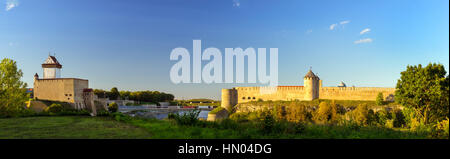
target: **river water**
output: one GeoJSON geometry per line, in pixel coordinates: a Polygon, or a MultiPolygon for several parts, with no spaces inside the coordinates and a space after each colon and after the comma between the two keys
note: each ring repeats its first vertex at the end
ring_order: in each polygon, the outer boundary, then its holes
{"type": "MultiPolygon", "coordinates": [[[[190,111],[195,110],[193,109],[175,109],[161,108],[157,108],[145,106],[119,106],[119,112],[121,112],[129,115],[134,117],[135,116],[147,118],[150,118],[163,119],[167,118],[169,113],[177,113],[181,115],[190,111]]],[[[201,110],[199,114],[198,118],[206,120],[210,111],[211,110],[201,110]]]]}

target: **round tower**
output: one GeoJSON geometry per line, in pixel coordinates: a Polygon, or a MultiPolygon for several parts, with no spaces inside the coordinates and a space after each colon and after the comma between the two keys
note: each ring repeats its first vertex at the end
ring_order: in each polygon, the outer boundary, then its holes
{"type": "Polygon", "coordinates": [[[311,69],[310,69],[306,75],[304,77],[304,85],[305,93],[304,100],[308,100],[309,101],[319,98],[319,89],[320,81],[319,77],[314,74],[311,69]]]}
{"type": "Polygon", "coordinates": [[[226,109],[227,109],[228,112],[231,112],[233,108],[237,103],[237,91],[234,87],[233,89],[222,89],[221,106],[222,107],[226,109]]]}

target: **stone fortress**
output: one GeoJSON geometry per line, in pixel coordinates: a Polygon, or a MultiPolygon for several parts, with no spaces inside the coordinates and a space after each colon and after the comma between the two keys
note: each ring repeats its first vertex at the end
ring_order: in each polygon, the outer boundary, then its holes
{"type": "Polygon", "coordinates": [[[304,101],[311,101],[315,99],[342,100],[351,100],[374,101],[379,93],[382,93],[386,101],[394,101],[394,96],[395,88],[366,87],[348,87],[342,82],[336,87],[322,87],[322,80],[310,70],[304,77],[304,86],[277,86],[275,91],[268,93],[264,91],[265,87],[235,87],[231,89],[222,89],[222,100],[221,107],[225,108],[230,112],[236,104],[259,100],[268,101],[278,101],[276,100],[289,101],[297,100],[304,101]]]}
{"type": "MultiPolygon", "coordinates": [[[[96,115],[96,111],[100,108],[95,103],[98,99],[93,90],[89,88],[89,81],[85,79],[71,78],[61,78],[61,70],[62,66],[55,57],[50,55],[42,65],[43,71],[43,78],[39,78],[39,75],[36,73],[34,77],[34,86],[33,90],[34,98],[40,100],[45,100],[63,102],[69,103],[72,107],[79,110],[84,109],[91,111],[93,115],[96,115]]],[[[100,106],[106,108],[102,103],[100,106]]]]}

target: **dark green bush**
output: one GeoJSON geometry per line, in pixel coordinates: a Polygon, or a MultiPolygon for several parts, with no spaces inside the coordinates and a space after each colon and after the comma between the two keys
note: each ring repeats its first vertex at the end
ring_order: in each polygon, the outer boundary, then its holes
{"type": "Polygon", "coordinates": [[[127,122],[131,121],[132,119],[133,121],[133,118],[129,116],[119,112],[113,112],[115,113],[111,113],[111,114],[114,118],[116,121],[127,122]]]}
{"type": "Polygon", "coordinates": [[[110,112],[114,112],[113,113],[118,111],[118,107],[117,103],[113,102],[109,104],[108,109],[110,112]]]}
{"type": "Polygon", "coordinates": [[[182,125],[192,125],[190,126],[197,124],[198,120],[198,116],[200,112],[200,110],[193,110],[182,114],[183,115],[177,114],[176,115],[175,113],[174,118],[177,124],[182,125]]]}
{"type": "Polygon", "coordinates": [[[381,106],[379,105],[384,105],[385,103],[383,98],[383,94],[381,92],[379,93],[378,94],[376,98],[376,102],[375,100],[376,105],[381,106]]]}
{"type": "Polygon", "coordinates": [[[176,118],[176,114],[172,113],[169,113],[168,115],[168,119],[175,119],[176,118]]]}
{"type": "Polygon", "coordinates": [[[97,114],[97,116],[111,116],[111,113],[109,111],[101,110],[103,111],[98,111],[97,114]]]}
{"type": "Polygon", "coordinates": [[[264,118],[262,122],[262,131],[267,134],[272,133],[274,129],[275,122],[276,122],[274,118],[271,113],[266,112],[264,115],[264,118]]]}
{"type": "Polygon", "coordinates": [[[406,125],[406,121],[405,117],[403,113],[400,109],[396,109],[392,111],[392,116],[391,114],[394,123],[393,124],[394,127],[402,127],[406,125]]]}

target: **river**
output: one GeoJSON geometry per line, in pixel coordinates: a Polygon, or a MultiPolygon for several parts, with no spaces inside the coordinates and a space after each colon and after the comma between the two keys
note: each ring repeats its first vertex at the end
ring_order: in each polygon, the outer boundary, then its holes
{"type": "MultiPolygon", "coordinates": [[[[146,106],[119,106],[119,112],[121,112],[125,114],[127,114],[134,117],[135,116],[147,118],[151,118],[162,119],[167,118],[169,113],[177,113],[181,115],[185,113],[196,109],[192,109],[172,108],[158,108],[146,106]]],[[[198,118],[206,120],[208,116],[208,113],[212,110],[204,109],[200,109],[200,112],[198,118]]]]}

